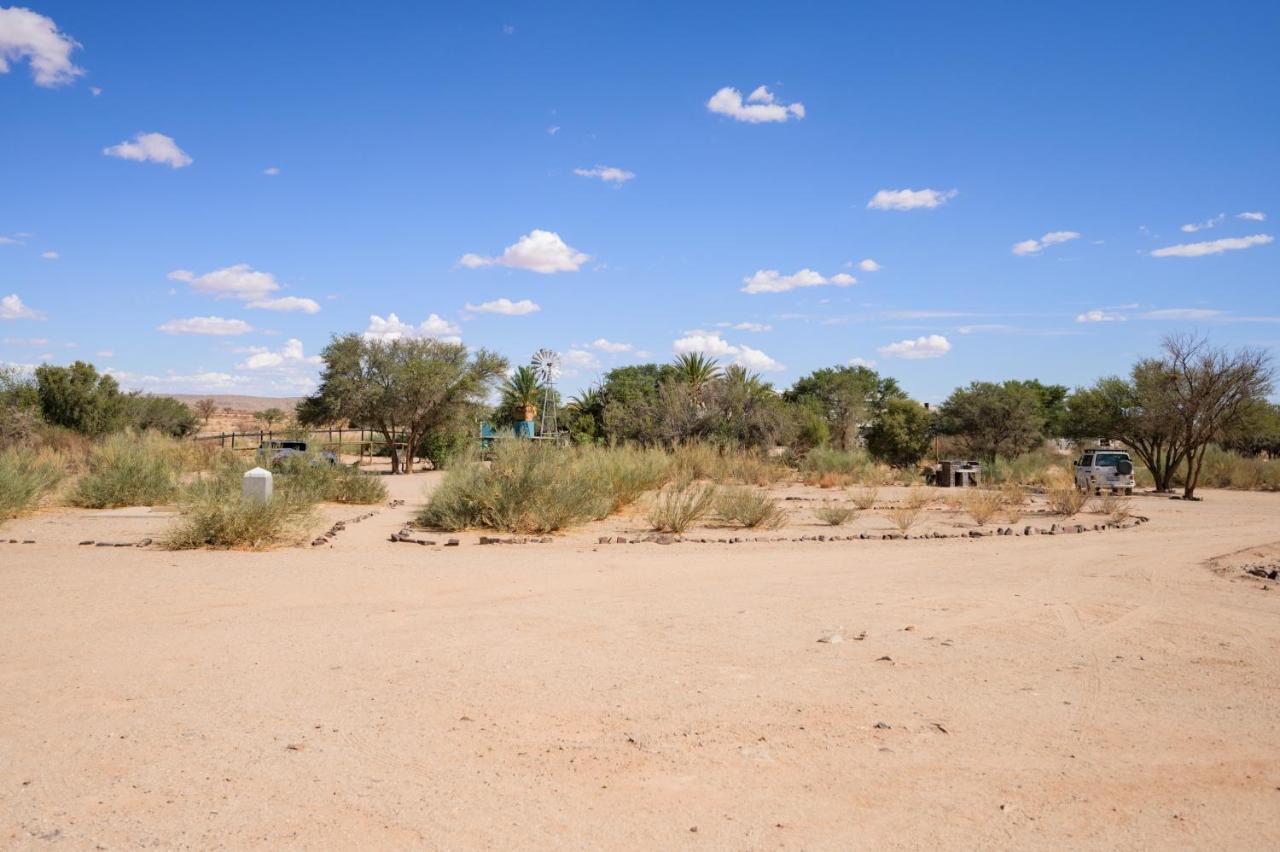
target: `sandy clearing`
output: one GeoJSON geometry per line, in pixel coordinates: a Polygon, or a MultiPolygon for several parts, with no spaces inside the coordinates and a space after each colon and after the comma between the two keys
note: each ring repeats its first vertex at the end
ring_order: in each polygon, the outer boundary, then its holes
{"type": "MultiPolygon", "coordinates": [[[[1153,522],[1132,530],[1077,536],[938,541],[595,547],[597,532],[630,527],[622,520],[541,545],[447,548],[393,545],[385,539],[414,508],[387,509],[338,535],[333,546],[259,554],[169,553],[129,548],[77,548],[73,542],[89,522],[105,536],[151,536],[167,523],[166,512],[127,511],[91,522],[65,511],[10,522],[2,534],[37,538],[37,545],[0,545],[0,844],[20,848],[154,845],[207,847],[912,848],[931,846],[1276,848],[1280,836],[1280,591],[1205,567],[1206,560],[1280,541],[1280,496],[1209,492],[1199,505],[1144,497],[1136,507],[1153,522]],[[818,637],[838,629],[849,641],[820,645],[818,637]]],[[[433,474],[390,479],[395,494],[415,501],[433,474]]],[[[364,511],[334,506],[330,520],[364,511]]]]}

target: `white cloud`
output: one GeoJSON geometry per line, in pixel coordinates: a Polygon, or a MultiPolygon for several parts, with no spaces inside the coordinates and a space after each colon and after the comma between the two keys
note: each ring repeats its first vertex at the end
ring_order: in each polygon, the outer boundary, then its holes
{"type": "Polygon", "coordinates": [[[168,279],[189,283],[191,291],[221,299],[237,299],[245,302],[247,307],[252,308],[288,312],[298,311],[313,315],[320,310],[319,304],[313,299],[293,296],[270,298],[283,287],[272,273],[254,270],[247,264],[240,263],[199,275],[184,269],[173,270],[167,274],[168,279]]]}
{"type": "Polygon", "coordinates": [[[109,349],[102,349],[104,350],[99,350],[94,354],[98,357],[109,358],[114,357],[114,351],[109,349]]]}
{"type": "Polygon", "coordinates": [[[239,319],[230,319],[214,316],[207,316],[182,319],[174,319],[158,327],[160,331],[171,334],[189,334],[223,336],[234,336],[244,334],[253,330],[249,324],[239,319]]]}
{"type": "Polygon", "coordinates": [[[547,134],[553,136],[557,134],[561,130],[561,126],[554,125],[550,126],[546,129],[547,134]]]}
{"type": "Polygon", "coordinates": [[[756,371],[781,371],[786,369],[785,365],[770,357],[761,351],[745,345],[733,345],[717,334],[703,331],[693,331],[672,343],[672,349],[677,354],[699,353],[714,358],[730,358],[731,362],[756,371]]]}
{"type": "Polygon", "coordinates": [[[869,369],[875,367],[877,362],[872,359],[867,359],[860,357],[855,357],[850,359],[846,362],[848,366],[859,367],[864,367],[869,369]]]}
{"type": "Polygon", "coordinates": [[[55,260],[59,259],[59,253],[55,251],[50,250],[41,253],[41,258],[49,260],[55,260]]]}
{"type": "Polygon", "coordinates": [[[0,319],[6,320],[27,319],[44,319],[44,314],[25,305],[16,293],[0,298],[0,319]]]}
{"type": "Polygon", "coordinates": [[[20,245],[22,244],[20,240],[15,238],[4,235],[0,235],[0,245],[20,245]]]}
{"type": "Polygon", "coordinates": [[[748,96],[745,103],[741,92],[734,87],[722,87],[705,103],[710,112],[728,116],[738,121],[753,123],[784,122],[792,118],[803,119],[806,114],[804,105],[798,102],[788,105],[779,103],[774,94],[761,84],[748,96]]]}
{"type": "Polygon", "coordinates": [[[468,268],[498,265],[529,270],[543,274],[567,271],[577,271],[584,262],[591,260],[590,256],[568,246],[557,233],[534,228],[529,234],[519,238],[515,244],[508,246],[500,256],[492,257],[469,253],[462,256],[457,263],[468,268]]]}
{"type": "Polygon", "coordinates": [[[173,138],[162,133],[138,133],[132,141],[126,141],[103,149],[104,155],[140,162],[153,162],[170,166],[175,169],[187,166],[193,162],[192,158],[178,147],[173,138]]]}
{"type": "Polygon", "coordinates": [[[287,340],[280,350],[275,352],[267,350],[255,352],[243,363],[236,366],[240,369],[256,370],[319,364],[322,359],[318,356],[305,356],[302,342],[298,339],[292,338],[287,340]]]}
{"type": "Polygon", "coordinates": [[[602,351],[612,353],[623,353],[632,351],[634,345],[627,343],[615,342],[602,338],[598,338],[590,344],[590,347],[602,351]]]}
{"type": "Polygon", "coordinates": [[[571,349],[561,355],[561,363],[567,372],[573,373],[579,370],[596,369],[601,365],[595,355],[588,351],[580,349],[571,349]]]}
{"type": "Polygon", "coordinates": [[[1055,231],[1046,233],[1040,239],[1029,239],[1015,244],[1012,248],[1012,253],[1021,256],[1039,253],[1048,246],[1076,239],[1082,235],[1078,232],[1072,231],[1055,231]]]}
{"type": "Polygon", "coordinates": [[[1254,211],[1248,211],[1237,214],[1237,218],[1254,221],[1266,221],[1266,215],[1264,212],[1254,211]]]}
{"type": "Polygon", "coordinates": [[[0,8],[0,73],[8,73],[11,62],[28,61],[35,83],[40,86],[51,87],[69,83],[85,72],[70,61],[71,51],[80,46],[74,39],[59,31],[54,21],[29,9],[18,7],[0,8]]]}
{"type": "Polygon", "coordinates": [[[271,166],[264,169],[263,174],[270,176],[276,176],[281,173],[281,169],[275,166],[271,166]]]}
{"type": "Polygon", "coordinates": [[[772,330],[772,326],[767,324],[743,321],[736,323],[723,322],[715,324],[720,328],[726,328],[734,330],[760,333],[767,332],[772,330]]]}
{"type": "Polygon", "coordinates": [[[616,167],[597,165],[592,168],[574,168],[574,174],[579,176],[598,179],[606,183],[611,182],[621,184],[634,179],[636,175],[630,171],[616,167]]]}
{"type": "Polygon", "coordinates": [[[893,210],[905,211],[919,208],[932,209],[939,207],[958,195],[958,190],[952,189],[945,191],[930,189],[915,190],[909,189],[893,190],[883,189],[878,191],[866,205],[868,209],[893,210]]]}
{"type": "Polygon", "coordinates": [[[1121,314],[1104,310],[1094,309],[1076,316],[1075,321],[1079,323],[1126,321],[1127,318],[1121,314]]]}
{"type": "Polygon", "coordinates": [[[49,341],[47,338],[7,337],[0,341],[0,342],[7,346],[45,347],[49,345],[49,341]]]}
{"type": "Polygon", "coordinates": [[[477,313],[487,313],[514,316],[529,314],[540,310],[540,306],[528,299],[524,299],[514,302],[507,298],[499,298],[499,299],[486,302],[476,305],[469,303],[465,304],[465,310],[477,313]]]}
{"type": "Polygon", "coordinates": [[[879,348],[878,352],[887,357],[896,357],[906,359],[927,359],[941,357],[948,353],[951,348],[951,343],[943,336],[934,334],[913,339],[902,340],[879,348]]]}
{"type": "Polygon", "coordinates": [[[1183,224],[1180,228],[1181,232],[1192,233],[1202,230],[1210,229],[1225,221],[1226,213],[1221,213],[1216,216],[1199,223],[1193,223],[1183,224]]]}
{"type": "Polygon", "coordinates": [[[1226,311],[1211,309],[1175,308],[1173,309],[1162,309],[1150,311],[1141,315],[1145,319],[1155,320],[1194,321],[1216,319],[1225,315],[1226,311]]]}
{"type": "Polygon", "coordinates": [[[91,94],[95,97],[99,97],[103,92],[103,88],[95,86],[91,86],[90,88],[91,94]]]}
{"type": "Polygon", "coordinates": [[[1229,250],[1238,250],[1245,249],[1258,245],[1264,245],[1273,242],[1274,237],[1266,234],[1259,234],[1246,237],[1224,238],[1212,241],[1174,245],[1154,250],[1149,253],[1155,257],[1197,257],[1222,253],[1229,250]]]}
{"type": "Polygon", "coordinates": [[[243,390],[245,385],[251,380],[247,377],[213,371],[190,374],[181,374],[171,371],[163,375],[140,374],[108,368],[104,372],[111,375],[127,389],[134,390],[181,392],[186,391],[207,392],[223,390],[243,390]]]}
{"type": "Polygon", "coordinates": [[[246,307],[284,312],[302,312],[308,314],[313,314],[321,311],[318,303],[310,298],[296,297],[290,296],[264,300],[255,300],[247,303],[246,307]]]}
{"type": "Polygon", "coordinates": [[[848,286],[856,283],[856,278],[846,273],[839,273],[828,278],[809,268],[804,268],[790,275],[783,275],[778,270],[768,269],[757,270],[752,276],[743,279],[745,285],[740,291],[750,294],[785,292],[798,288],[827,285],[848,286]]]}
{"type": "Polygon", "coordinates": [[[401,321],[395,313],[389,313],[385,319],[377,315],[371,315],[369,325],[363,334],[366,339],[388,341],[404,338],[434,338],[453,343],[460,342],[460,327],[433,313],[416,327],[401,321]]]}
{"type": "Polygon", "coordinates": [[[858,262],[858,267],[861,271],[868,272],[874,272],[879,271],[882,267],[879,263],[872,259],[868,258],[858,262]]]}

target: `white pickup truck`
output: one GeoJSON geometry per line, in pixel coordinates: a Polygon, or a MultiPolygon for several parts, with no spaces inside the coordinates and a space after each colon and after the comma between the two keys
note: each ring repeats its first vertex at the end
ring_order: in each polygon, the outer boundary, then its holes
{"type": "Polygon", "coordinates": [[[1104,447],[1085,449],[1080,458],[1074,462],[1075,480],[1077,488],[1099,495],[1105,490],[1132,496],[1134,485],[1134,468],[1132,460],[1127,452],[1104,447]]]}

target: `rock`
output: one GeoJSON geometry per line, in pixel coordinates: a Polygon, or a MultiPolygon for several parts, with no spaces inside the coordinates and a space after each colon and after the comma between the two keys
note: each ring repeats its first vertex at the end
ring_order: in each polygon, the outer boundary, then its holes
{"type": "Polygon", "coordinates": [[[488,536],[480,536],[478,542],[481,545],[493,545],[499,543],[500,539],[488,536]]]}
{"type": "Polygon", "coordinates": [[[319,537],[312,541],[312,547],[322,546],[328,543],[327,539],[323,537],[319,537]]]}
{"type": "Polygon", "coordinates": [[[628,543],[627,538],[622,536],[618,536],[615,540],[615,544],[624,544],[628,543]]]}
{"type": "Polygon", "coordinates": [[[892,728],[892,726],[888,724],[881,721],[876,723],[873,727],[877,729],[888,730],[892,728]]]}
{"type": "Polygon", "coordinates": [[[614,540],[613,537],[607,536],[599,536],[597,544],[603,545],[612,544],[614,540]]]}
{"type": "Polygon", "coordinates": [[[819,643],[830,644],[838,644],[844,642],[844,637],[839,633],[831,633],[833,634],[828,634],[821,637],[817,640],[819,643]]]}
{"type": "Polygon", "coordinates": [[[658,537],[654,542],[661,545],[669,545],[673,544],[677,541],[673,536],[664,534],[658,537]]]}
{"type": "Polygon", "coordinates": [[[96,547],[113,547],[113,544],[109,542],[96,542],[96,547]]]}
{"type": "Polygon", "coordinates": [[[452,538],[447,540],[444,546],[449,547],[455,547],[460,546],[460,539],[452,538]]]}
{"type": "Polygon", "coordinates": [[[139,547],[145,547],[150,546],[154,541],[150,538],[145,538],[138,542],[136,546],[139,547]]]}
{"type": "Polygon", "coordinates": [[[79,542],[79,546],[93,545],[95,542],[92,540],[86,540],[84,541],[79,542]]]}

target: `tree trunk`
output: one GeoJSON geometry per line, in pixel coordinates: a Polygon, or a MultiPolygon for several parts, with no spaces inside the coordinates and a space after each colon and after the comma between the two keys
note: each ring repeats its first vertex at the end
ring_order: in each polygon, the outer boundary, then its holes
{"type": "Polygon", "coordinates": [[[1201,472],[1204,458],[1208,444],[1206,443],[1200,447],[1198,451],[1193,451],[1187,455],[1187,476],[1184,484],[1183,499],[1193,499],[1201,472]]]}

